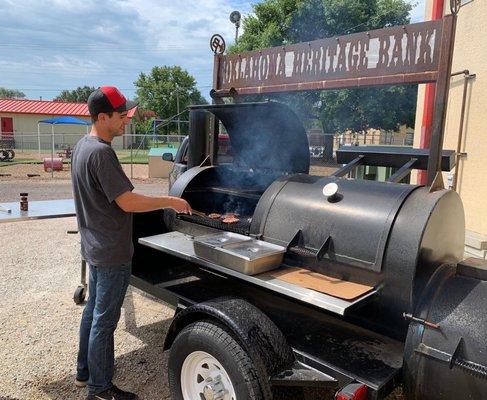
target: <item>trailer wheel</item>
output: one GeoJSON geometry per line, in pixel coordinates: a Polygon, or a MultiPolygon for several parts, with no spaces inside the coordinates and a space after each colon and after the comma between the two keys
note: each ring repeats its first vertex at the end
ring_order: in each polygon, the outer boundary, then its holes
{"type": "Polygon", "coordinates": [[[8,156],[8,155],[7,151],[3,150],[0,150],[0,162],[3,161],[7,160],[8,156]]]}
{"type": "Polygon", "coordinates": [[[10,150],[12,149],[8,150],[7,151],[7,159],[9,160],[13,160],[15,156],[15,154],[14,150],[10,150]]]}
{"type": "Polygon", "coordinates": [[[224,328],[211,321],[199,321],[189,325],[182,330],[175,339],[171,348],[168,364],[168,377],[172,398],[178,400],[264,400],[264,392],[251,359],[245,351],[224,328]]]}
{"type": "Polygon", "coordinates": [[[83,303],[85,301],[86,293],[86,288],[83,286],[78,286],[75,291],[73,297],[74,303],[78,305],[83,303]]]}

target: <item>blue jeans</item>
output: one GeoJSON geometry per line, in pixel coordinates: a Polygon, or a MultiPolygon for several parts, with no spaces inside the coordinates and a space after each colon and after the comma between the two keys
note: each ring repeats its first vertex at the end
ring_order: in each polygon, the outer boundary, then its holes
{"type": "Polygon", "coordinates": [[[116,266],[89,266],[89,297],[82,316],[80,327],[79,351],[77,361],[77,380],[88,380],[88,391],[89,395],[100,393],[112,387],[112,380],[114,372],[114,332],[120,317],[121,309],[131,274],[131,264],[124,264],[116,266]]]}

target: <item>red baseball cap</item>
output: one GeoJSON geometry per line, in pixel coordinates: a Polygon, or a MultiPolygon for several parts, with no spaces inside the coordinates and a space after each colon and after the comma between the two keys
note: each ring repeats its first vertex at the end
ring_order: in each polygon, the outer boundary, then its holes
{"type": "Polygon", "coordinates": [[[126,100],[123,94],[114,86],[102,86],[90,94],[87,104],[91,116],[94,117],[100,113],[117,112],[122,112],[127,111],[137,106],[136,102],[126,100]]]}

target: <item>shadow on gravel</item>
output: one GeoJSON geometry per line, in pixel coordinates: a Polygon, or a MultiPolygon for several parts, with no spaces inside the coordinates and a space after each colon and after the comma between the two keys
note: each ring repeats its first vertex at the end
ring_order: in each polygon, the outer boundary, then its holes
{"type": "MultiPolygon", "coordinates": [[[[171,318],[142,326],[136,326],[136,312],[143,312],[134,308],[132,293],[133,289],[129,286],[122,311],[125,323],[121,321],[116,329],[126,331],[143,343],[140,348],[119,356],[115,360],[115,372],[114,383],[123,389],[129,390],[138,394],[140,399],[149,400],[158,400],[170,398],[167,382],[166,367],[167,355],[163,353],[164,338],[171,322],[171,318]]],[[[87,395],[86,389],[79,389],[74,386],[75,372],[75,360],[73,360],[73,373],[58,381],[50,383],[41,388],[50,399],[64,400],[68,399],[79,400],[85,399],[87,395]]],[[[0,400],[18,400],[5,398],[0,398],[0,400]]]]}
{"type": "Polygon", "coordinates": [[[124,316],[125,325],[123,329],[143,342],[147,344],[153,339],[154,334],[159,335],[162,343],[169,328],[172,320],[172,318],[162,321],[167,324],[163,327],[160,326],[160,322],[153,324],[149,324],[141,326],[137,326],[136,319],[136,312],[133,301],[133,293],[136,292],[155,301],[159,302],[161,301],[139,290],[129,286],[124,302],[122,312],[124,316]]]}

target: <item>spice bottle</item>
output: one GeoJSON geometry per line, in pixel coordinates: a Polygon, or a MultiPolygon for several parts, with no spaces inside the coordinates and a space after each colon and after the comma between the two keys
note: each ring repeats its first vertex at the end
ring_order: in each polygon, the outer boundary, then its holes
{"type": "Polygon", "coordinates": [[[28,211],[28,193],[20,193],[21,198],[20,201],[20,210],[23,211],[28,211]]]}

